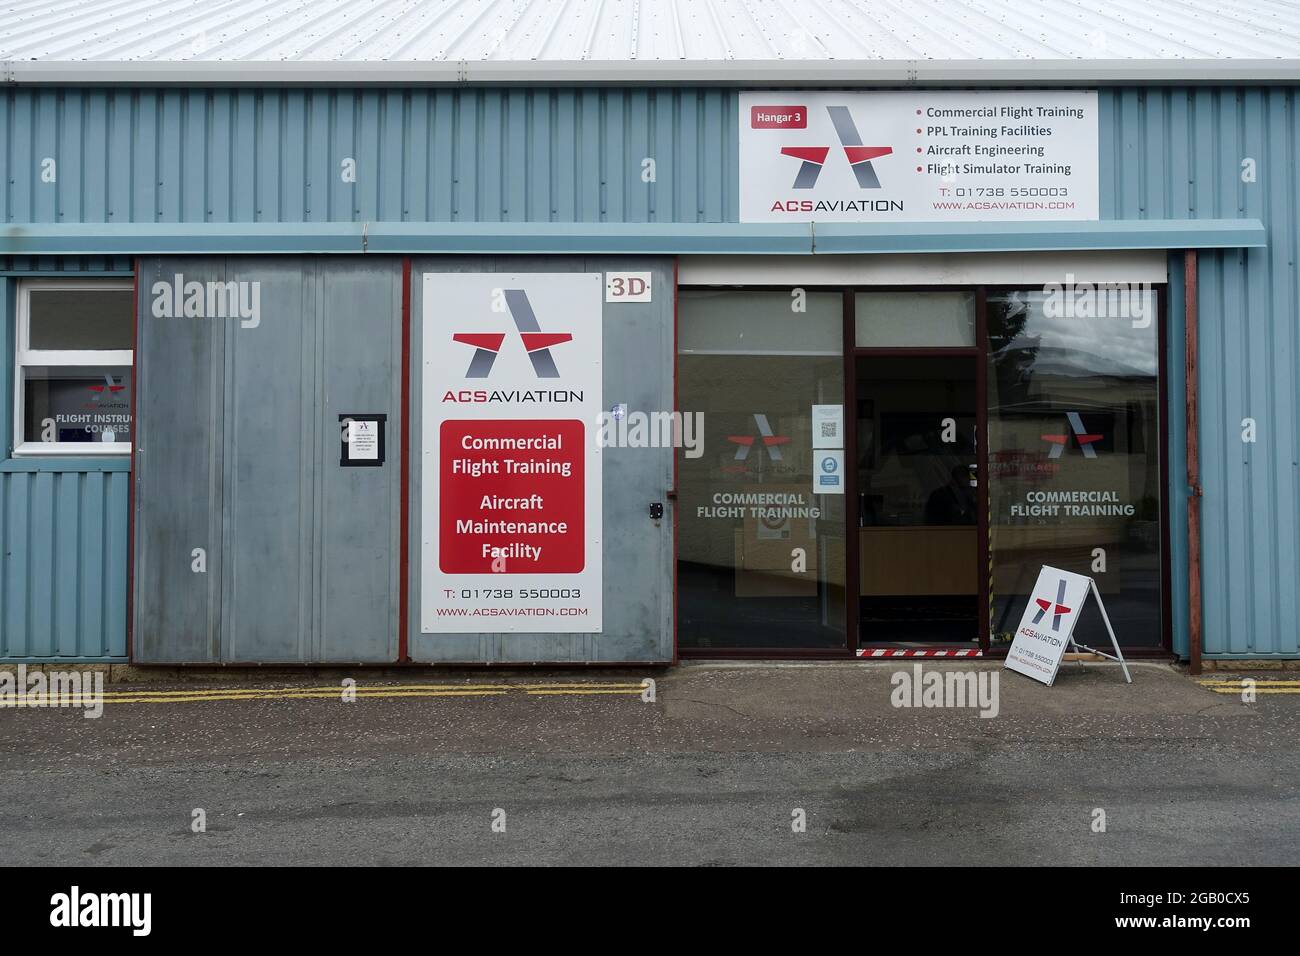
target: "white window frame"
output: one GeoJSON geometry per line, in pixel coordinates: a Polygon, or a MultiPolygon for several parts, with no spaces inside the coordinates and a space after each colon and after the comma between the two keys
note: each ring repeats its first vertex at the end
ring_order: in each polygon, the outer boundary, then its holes
{"type": "Polygon", "coordinates": [[[129,455],[132,442],[53,442],[33,441],[24,433],[25,369],[34,366],[57,367],[96,366],[131,367],[134,373],[134,350],[51,350],[30,348],[30,295],[33,290],[48,291],[93,291],[132,290],[133,284],[130,279],[25,279],[17,283],[14,376],[13,457],[62,456],[90,457],[129,455]]]}

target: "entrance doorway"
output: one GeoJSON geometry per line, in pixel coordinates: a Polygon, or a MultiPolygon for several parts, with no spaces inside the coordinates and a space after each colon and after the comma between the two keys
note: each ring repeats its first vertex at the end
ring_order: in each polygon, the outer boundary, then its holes
{"type": "Polygon", "coordinates": [[[857,519],[858,613],[858,647],[876,643],[979,647],[983,537],[978,431],[981,418],[977,355],[931,353],[885,354],[873,351],[855,355],[855,463],[857,519]]]}
{"type": "MultiPolygon", "coordinates": [[[[1065,315],[1051,288],[725,287],[683,288],[679,299],[677,408],[701,415],[702,442],[677,454],[677,618],[680,656],[888,656],[973,651],[999,653],[1009,642],[1039,568],[1045,564],[1094,577],[1126,649],[1167,646],[1169,585],[1160,372],[1162,309],[1154,290],[1141,291],[1123,315],[1065,315]]],[[[1104,642],[1091,621],[1083,621],[1080,639],[1104,642]]]]}

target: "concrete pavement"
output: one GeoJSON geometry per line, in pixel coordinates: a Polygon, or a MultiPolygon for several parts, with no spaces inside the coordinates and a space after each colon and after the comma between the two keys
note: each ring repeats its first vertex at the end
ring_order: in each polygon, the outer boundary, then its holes
{"type": "Polygon", "coordinates": [[[86,720],[75,710],[0,710],[0,864],[508,863],[1175,864],[1292,863],[1300,854],[1300,694],[1260,694],[1253,704],[1203,686],[1165,665],[1138,664],[1128,686],[1112,665],[1067,664],[1052,689],[983,663],[926,664],[924,671],[998,673],[998,717],[980,718],[974,709],[895,708],[891,676],[911,664],[689,665],[666,671],[429,674],[378,683],[355,671],[362,693],[355,703],[303,693],[332,685],[324,679],[113,685],[102,719],[86,720]],[[656,701],[643,703],[636,688],[646,676],[655,680],[656,701]],[[204,811],[207,832],[191,831],[196,808],[204,811]],[[1106,832],[1093,830],[1097,809],[1105,810],[1106,832]],[[791,827],[802,810],[806,831],[791,827]]]}

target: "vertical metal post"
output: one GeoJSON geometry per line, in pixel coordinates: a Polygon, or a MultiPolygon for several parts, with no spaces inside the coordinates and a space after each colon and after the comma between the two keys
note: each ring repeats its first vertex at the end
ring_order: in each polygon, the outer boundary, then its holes
{"type": "Polygon", "coordinates": [[[1188,490],[1187,516],[1188,522],[1188,560],[1189,648],[1190,672],[1197,676],[1202,670],[1201,526],[1200,522],[1201,486],[1199,472],[1198,369],[1198,322],[1197,251],[1184,250],[1185,340],[1186,465],[1188,490]]]}
{"type": "Polygon", "coordinates": [[[860,629],[859,524],[857,459],[856,338],[855,300],[853,290],[845,289],[842,294],[842,333],[844,392],[842,423],[844,430],[845,472],[844,476],[846,529],[845,550],[845,585],[844,592],[848,653],[855,657],[861,640],[860,629]]]}

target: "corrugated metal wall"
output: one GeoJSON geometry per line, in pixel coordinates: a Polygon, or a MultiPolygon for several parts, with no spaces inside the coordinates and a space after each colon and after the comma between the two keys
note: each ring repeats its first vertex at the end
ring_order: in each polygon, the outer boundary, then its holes
{"type": "MultiPolygon", "coordinates": [[[[0,446],[6,453],[0,460],[0,659],[86,661],[125,660],[127,651],[128,521],[129,464],[124,460],[8,459],[12,428],[14,276],[0,276],[0,342],[5,343],[4,360],[0,365],[0,446]]],[[[131,264],[118,260],[68,259],[8,261],[4,270],[35,275],[119,273],[131,264]]]]}
{"type": "Polygon", "coordinates": [[[726,90],[276,90],[61,90],[23,88],[6,91],[0,147],[8,176],[0,216],[6,222],[621,221],[734,221],[736,214],[736,97],[726,90]],[[56,183],[43,182],[43,159],[57,158],[56,183]],[[653,182],[642,181],[644,159],[655,160],[653,182]],[[343,163],[355,160],[355,182],[345,181],[343,163]]]}
{"type": "MultiPolygon", "coordinates": [[[[0,156],[5,177],[0,218],[7,222],[181,222],[375,220],[713,222],[736,221],[736,93],[722,90],[408,90],[404,91],[244,90],[67,90],[10,88],[0,103],[0,156]],[[57,182],[42,182],[42,158],[58,157],[57,182]],[[356,184],[343,182],[341,162],[356,160],[356,184]],[[643,159],[655,159],[654,182],[643,182],[643,159]]],[[[1300,571],[1300,375],[1297,371],[1300,283],[1296,262],[1300,211],[1296,170],[1300,155],[1294,89],[1101,90],[1101,185],[1103,218],[1261,218],[1270,232],[1268,250],[1202,254],[1200,278],[1205,644],[1209,656],[1296,656],[1300,571]],[[1259,440],[1243,443],[1241,421],[1255,418],[1259,440]],[[1253,159],[1256,181],[1244,182],[1242,163],[1253,159]]],[[[1174,282],[1169,301],[1170,492],[1174,528],[1175,646],[1185,651],[1187,626],[1182,414],[1182,294],[1174,282]]],[[[1181,259],[1172,257],[1170,274],[1181,275],[1181,259]]]]}
{"type": "Polygon", "coordinates": [[[0,657],[75,660],[126,659],[126,634],[129,472],[45,472],[0,472],[0,544],[5,552],[0,567],[0,657]]]}
{"type": "MultiPolygon", "coordinates": [[[[1260,218],[1268,229],[1268,249],[1201,253],[1199,270],[1200,386],[1200,441],[1202,474],[1204,647],[1208,657],[1298,656],[1297,594],[1300,584],[1300,275],[1297,264],[1300,217],[1300,127],[1296,120],[1297,92],[1289,88],[1102,91],[1102,214],[1104,218],[1260,218]],[[1242,441],[1244,418],[1257,422],[1257,441],[1242,441]]],[[[1170,494],[1174,530],[1173,597],[1176,649],[1187,652],[1185,435],[1183,429],[1183,289],[1173,283],[1169,304],[1170,494]]],[[[1171,257],[1170,277],[1183,275],[1181,257],[1171,257]]]]}

